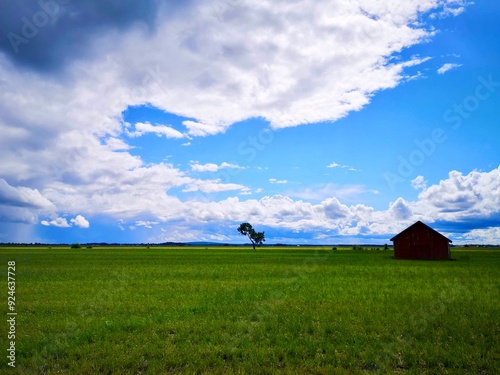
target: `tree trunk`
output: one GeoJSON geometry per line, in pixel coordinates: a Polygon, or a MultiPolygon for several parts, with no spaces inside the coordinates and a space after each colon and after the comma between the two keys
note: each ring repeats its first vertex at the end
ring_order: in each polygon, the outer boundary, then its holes
{"type": "Polygon", "coordinates": [[[248,236],[248,237],[252,244],[254,251],[255,249],[255,243],[251,236],[250,235],[249,233],[248,236]]]}

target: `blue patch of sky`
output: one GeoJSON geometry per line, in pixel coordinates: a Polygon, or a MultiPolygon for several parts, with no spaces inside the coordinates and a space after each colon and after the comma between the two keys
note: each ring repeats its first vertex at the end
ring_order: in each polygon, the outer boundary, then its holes
{"type": "MultiPolygon", "coordinates": [[[[139,156],[146,163],[153,163],[168,162],[174,152],[179,155],[183,150],[179,146],[190,141],[184,138],[178,139],[167,138],[164,136],[159,136],[153,133],[148,133],[134,137],[126,137],[126,142],[134,148],[129,151],[130,155],[139,156]]],[[[148,122],[153,125],[165,125],[181,132],[186,130],[182,122],[188,120],[193,120],[192,118],[188,118],[169,113],[150,105],[142,105],[138,106],[130,106],[122,115],[124,121],[130,123],[131,127],[127,131],[134,132],[136,123],[141,122],[145,123],[148,122]]]]}
{"type": "MultiPolygon", "coordinates": [[[[141,242],[143,237],[137,232],[129,230],[130,224],[124,224],[124,230],[120,229],[120,223],[116,220],[106,216],[88,216],[86,217],[90,222],[90,228],[82,228],[75,226],[64,228],[49,226],[38,225],[36,228],[36,237],[41,238],[44,243],[65,243],[69,244],[76,243],[96,243],[100,242],[129,243],[141,242]]],[[[68,223],[71,219],[67,217],[68,223]]]]}

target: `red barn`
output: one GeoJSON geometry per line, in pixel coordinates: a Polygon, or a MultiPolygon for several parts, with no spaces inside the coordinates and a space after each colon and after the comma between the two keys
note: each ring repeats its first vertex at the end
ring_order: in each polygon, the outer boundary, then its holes
{"type": "Polygon", "coordinates": [[[396,259],[414,259],[437,260],[447,260],[451,259],[449,245],[452,241],[420,221],[418,221],[389,240],[393,241],[394,249],[394,255],[396,259]]]}

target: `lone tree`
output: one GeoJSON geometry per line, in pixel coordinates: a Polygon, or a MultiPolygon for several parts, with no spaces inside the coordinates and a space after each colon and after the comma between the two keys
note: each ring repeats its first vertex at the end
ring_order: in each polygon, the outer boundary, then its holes
{"type": "Polygon", "coordinates": [[[255,250],[256,245],[259,246],[265,241],[265,237],[264,232],[256,232],[253,228],[251,224],[247,223],[242,223],[237,229],[239,233],[248,237],[252,243],[253,249],[255,250]]]}

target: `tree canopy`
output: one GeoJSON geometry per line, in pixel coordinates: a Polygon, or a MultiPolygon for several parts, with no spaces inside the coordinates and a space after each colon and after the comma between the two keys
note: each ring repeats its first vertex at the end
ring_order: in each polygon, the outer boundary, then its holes
{"type": "Polygon", "coordinates": [[[265,236],[264,232],[256,232],[253,228],[251,224],[245,222],[245,223],[240,224],[240,225],[237,229],[240,234],[247,236],[250,240],[252,244],[254,251],[256,246],[260,246],[265,240],[265,236]]]}

